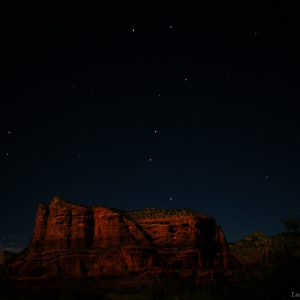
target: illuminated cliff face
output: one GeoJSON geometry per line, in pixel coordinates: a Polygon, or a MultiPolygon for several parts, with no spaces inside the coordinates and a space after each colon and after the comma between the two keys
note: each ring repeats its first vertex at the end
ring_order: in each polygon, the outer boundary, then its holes
{"type": "Polygon", "coordinates": [[[37,212],[32,239],[28,251],[24,253],[10,265],[10,271],[16,280],[21,281],[54,280],[61,277],[74,278],[101,278],[107,276],[127,276],[130,272],[137,275],[170,273],[185,274],[203,274],[217,270],[225,271],[231,268],[231,258],[223,232],[213,219],[198,213],[187,210],[172,210],[150,209],[128,213],[105,207],[87,207],[66,202],[59,197],[55,197],[48,205],[40,205],[37,212]]]}

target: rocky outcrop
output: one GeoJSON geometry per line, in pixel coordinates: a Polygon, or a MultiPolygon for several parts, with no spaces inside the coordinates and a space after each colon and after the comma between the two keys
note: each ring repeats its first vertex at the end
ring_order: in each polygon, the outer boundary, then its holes
{"type": "Polygon", "coordinates": [[[284,268],[295,268],[300,262],[300,232],[291,232],[281,233],[270,236],[265,235],[261,232],[254,232],[235,243],[230,244],[230,250],[242,266],[247,276],[256,276],[261,273],[272,270],[272,269],[277,270],[284,268]]]}
{"type": "Polygon", "coordinates": [[[16,254],[14,253],[9,251],[3,250],[0,249],[0,265],[4,263],[8,260],[16,254]]]}
{"type": "Polygon", "coordinates": [[[223,274],[225,277],[234,267],[234,260],[230,253],[222,230],[215,220],[199,213],[188,210],[166,210],[149,208],[144,210],[130,213],[102,206],[88,207],[67,202],[56,196],[48,205],[40,205],[37,212],[33,234],[29,248],[13,260],[7,267],[13,283],[17,285],[33,285],[44,282],[54,282],[64,278],[83,279],[92,279],[100,285],[106,285],[116,279],[117,284],[124,282],[128,283],[128,278],[131,278],[130,283],[134,285],[150,277],[175,276],[184,277],[193,276],[198,278],[223,274]],[[108,282],[107,278],[113,279],[108,282]]]}

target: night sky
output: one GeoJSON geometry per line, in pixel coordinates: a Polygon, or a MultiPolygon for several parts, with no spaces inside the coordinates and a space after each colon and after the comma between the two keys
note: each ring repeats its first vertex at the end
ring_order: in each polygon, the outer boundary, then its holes
{"type": "Polygon", "coordinates": [[[75,7],[72,12],[67,9],[43,8],[36,14],[27,7],[19,7],[15,13],[9,13],[2,20],[1,54],[0,113],[0,185],[1,189],[0,212],[0,247],[19,248],[27,245],[31,235],[38,202],[47,203],[55,194],[84,205],[103,204],[127,210],[134,210],[149,207],[172,208],[189,208],[214,217],[224,230],[228,241],[235,241],[254,231],[274,234],[283,230],[280,219],[300,213],[300,132],[299,37],[299,1],[282,2],[235,7],[176,8],[165,13],[156,8],[142,9],[137,13],[125,8],[95,10],[91,8],[75,7]]]}

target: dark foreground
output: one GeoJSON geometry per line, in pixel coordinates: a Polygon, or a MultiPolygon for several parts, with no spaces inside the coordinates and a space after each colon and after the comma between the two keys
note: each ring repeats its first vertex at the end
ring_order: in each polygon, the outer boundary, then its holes
{"type": "Polygon", "coordinates": [[[244,278],[238,279],[234,282],[208,282],[201,285],[196,285],[189,281],[183,280],[175,282],[153,282],[143,289],[137,290],[128,290],[118,291],[87,287],[80,286],[79,284],[69,282],[54,288],[12,289],[1,286],[0,300],[36,300],[49,299],[66,300],[87,299],[91,300],[95,299],[112,300],[153,300],[166,299],[178,300],[209,299],[213,300],[218,299],[226,299],[230,300],[239,299],[298,299],[292,298],[292,294],[297,295],[300,291],[300,286],[296,266],[291,270],[272,270],[272,272],[267,271],[261,274],[259,278],[244,278]]]}

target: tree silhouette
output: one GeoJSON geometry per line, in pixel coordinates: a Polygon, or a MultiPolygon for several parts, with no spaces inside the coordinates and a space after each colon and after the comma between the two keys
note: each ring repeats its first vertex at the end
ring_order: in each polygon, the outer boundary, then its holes
{"type": "Polygon", "coordinates": [[[286,219],[282,219],[281,222],[282,220],[283,225],[288,232],[300,232],[300,218],[297,216],[293,217],[290,217],[286,219]]]}

